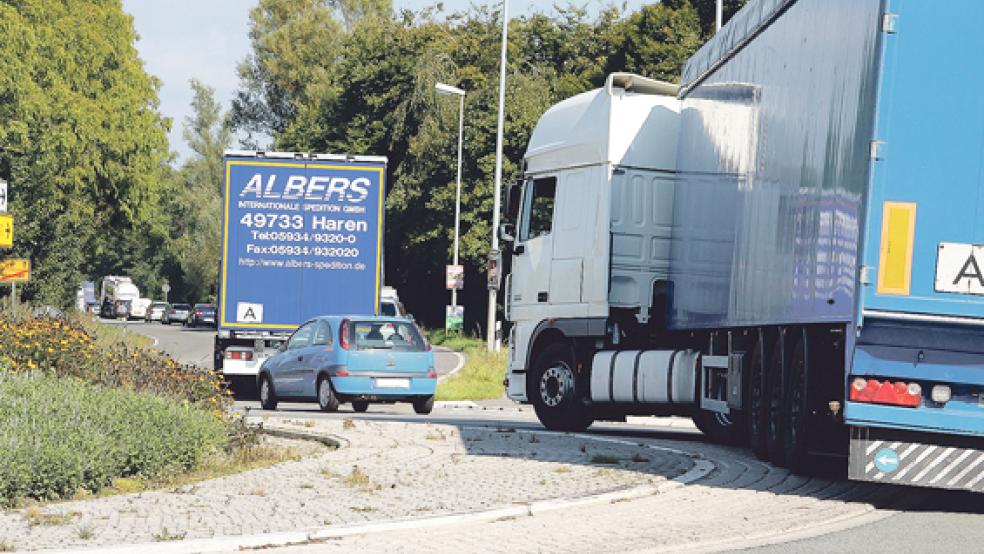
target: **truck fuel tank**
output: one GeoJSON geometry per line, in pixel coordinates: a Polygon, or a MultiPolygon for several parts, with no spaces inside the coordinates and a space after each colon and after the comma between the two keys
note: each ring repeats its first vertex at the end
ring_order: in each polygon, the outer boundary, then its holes
{"type": "Polygon", "coordinates": [[[595,354],[592,364],[590,384],[592,402],[607,403],[694,404],[696,396],[695,382],[701,354],[693,350],[628,350],[624,351],[602,351],[595,354]]]}

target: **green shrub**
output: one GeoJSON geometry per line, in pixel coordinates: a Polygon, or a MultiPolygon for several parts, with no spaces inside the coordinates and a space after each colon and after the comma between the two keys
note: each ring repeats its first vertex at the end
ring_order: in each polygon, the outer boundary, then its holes
{"type": "Polygon", "coordinates": [[[0,460],[0,503],[8,504],[18,498],[29,497],[43,500],[70,497],[82,489],[96,491],[110,484],[114,478],[132,476],[158,478],[170,472],[197,468],[208,454],[222,447],[226,441],[226,425],[224,421],[188,402],[120,389],[111,389],[86,383],[79,378],[59,378],[36,373],[0,372],[0,460]]]}
{"type": "Polygon", "coordinates": [[[190,366],[182,366],[164,353],[136,346],[125,334],[101,332],[99,323],[84,315],[70,320],[28,317],[0,314],[0,371],[39,372],[60,377],[76,377],[86,382],[113,388],[123,388],[139,392],[149,392],[191,402],[219,417],[224,417],[232,399],[221,379],[214,371],[190,366]]]}

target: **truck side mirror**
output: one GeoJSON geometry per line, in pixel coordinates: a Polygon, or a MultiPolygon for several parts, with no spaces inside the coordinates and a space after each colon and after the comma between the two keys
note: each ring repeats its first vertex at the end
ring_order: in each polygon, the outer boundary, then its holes
{"type": "Polygon", "coordinates": [[[522,181],[517,181],[519,182],[510,183],[506,186],[505,197],[506,195],[505,202],[506,212],[505,217],[507,221],[513,222],[517,221],[520,209],[520,204],[522,188],[522,181]]]}
{"type": "Polygon", "coordinates": [[[499,239],[504,242],[510,242],[510,243],[515,241],[515,225],[511,223],[505,223],[501,224],[498,231],[499,239]]]}

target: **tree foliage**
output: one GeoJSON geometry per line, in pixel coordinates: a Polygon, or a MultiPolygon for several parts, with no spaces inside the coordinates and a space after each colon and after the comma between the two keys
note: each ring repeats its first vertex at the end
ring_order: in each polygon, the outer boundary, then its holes
{"type": "MultiPolygon", "coordinates": [[[[412,312],[433,325],[443,318],[443,269],[450,259],[453,237],[458,103],[433,92],[436,81],[466,89],[463,167],[461,256],[466,266],[465,304],[469,322],[484,320],[484,261],[489,249],[495,151],[501,18],[498,11],[477,6],[460,13],[442,13],[440,7],[395,15],[352,18],[340,16],[338,3],[294,0],[262,0],[254,13],[252,32],[254,53],[243,66],[241,99],[256,98],[255,91],[265,91],[261,103],[237,102],[232,111],[238,127],[270,135],[277,150],[387,155],[389,159],[385,261],[387,283],[397,286],[412,312]],[[316,34],[319,28],[345,29],[330,46],[307,43],[286,44],[273,39],[281,33],[267,24],[266,13],[286,9],[296,37],[316,34]],[[279,65],[276,73],[249,70],[269,57],[268,43],[293,53],[277,57],[279,65]],[[302,87],[289,75],[317,74],[302,87]],[[257,115],[249,106],[270,106],[257,115]]],[[[627,14],[610,7],[591,20],[584,9],[573,6],[554,8],[553,13],[522,16],[510,20],[504,178],[517,178],[527,141],[540,115],[555,102],[602,85],[609,72],[628,71],[676,82],[683,65],[714,29],[714,0],[666,0],[627,14]]],[[[728,17],[743,0],[727,0],[728,17]]]]}
{"type": "Polygon", "coordinates": [[[161,178],[168,155],[166,133],[170,123],[158,113],[158,81],[146,74],[134,48],[135,36],[131,18],[124,14],[118,0],[0,0],[0,113],[0,176],[11,184],[10,212],[15,216],[15,255],[32,259],[33,277],[24,295],[42,303],[69,304],[82,278],[124,269],[150,274],[155,244],[164,238],[158,206],[162,191],[161,178]]]}

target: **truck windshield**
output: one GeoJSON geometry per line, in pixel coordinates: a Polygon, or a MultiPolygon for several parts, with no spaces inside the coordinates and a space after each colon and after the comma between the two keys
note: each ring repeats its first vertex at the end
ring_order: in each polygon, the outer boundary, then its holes
{"type": "Polygon", "coordinates": [[[356,321],[350,327],[350,342],[355,350],[366,350],[381,349],[414,352],[420,352],[425,350],[424,341],[412,323],[408,322],[384,321],[356,321]]]}

